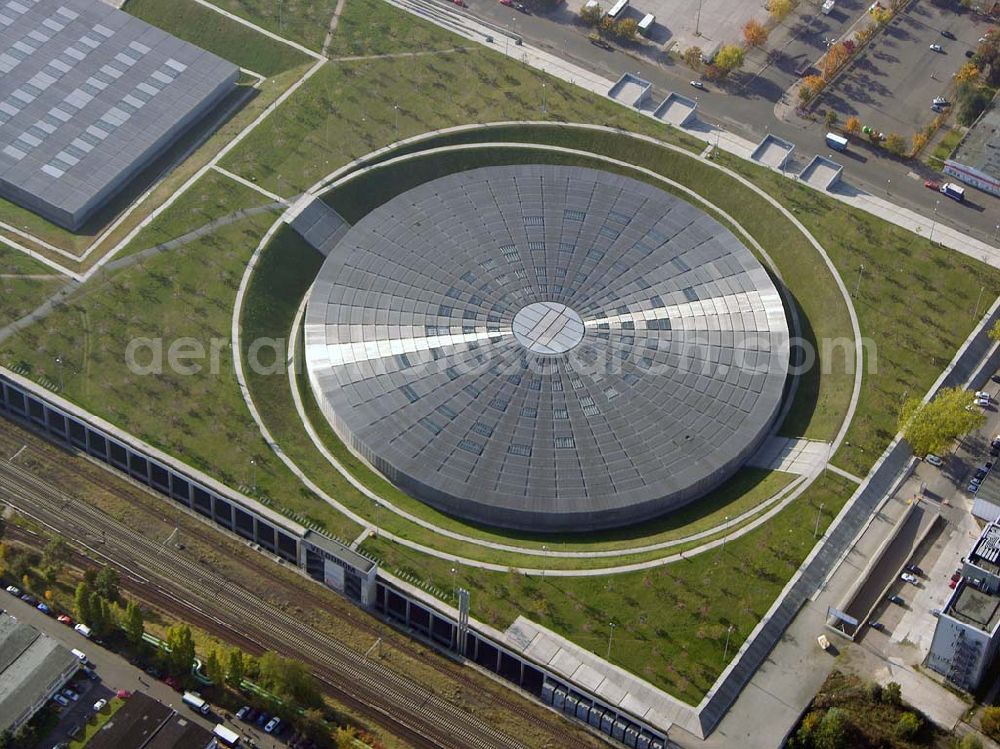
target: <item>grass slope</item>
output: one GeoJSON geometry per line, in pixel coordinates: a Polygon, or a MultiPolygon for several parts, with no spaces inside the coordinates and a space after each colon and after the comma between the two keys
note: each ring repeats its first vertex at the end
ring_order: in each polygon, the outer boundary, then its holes
{"type": "Polygon", "coordinates": [[[209,51],[237,65],[268,77],[311,61],[308,56],[288,45],[270,38],[257,31],[191,0],[171,0],[168,4],[158,0],[129,0],[124,7],[127,12],[182,39],[209,51]]]}
{"type": "Polygon", "coordinates": [[[68,280],[43,264],[28,257],[19,251],[0,245],[0,326],[11,323],[29,312],[40,304],[68,280]]]}
{"type": "Polygon", "coordinates": [[[412,16],[401,11],[383,0],[349,0],[346,4],[327,54],[331,58],[390,54],[401,55],[453,48],[457,46],[473,46],[473,42],[463,39],[430,23],[419,22],[412,16]]]}

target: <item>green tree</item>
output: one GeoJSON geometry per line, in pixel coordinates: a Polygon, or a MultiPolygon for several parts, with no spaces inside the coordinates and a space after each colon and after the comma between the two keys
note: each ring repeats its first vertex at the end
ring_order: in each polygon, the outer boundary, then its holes
{"type": "Polygon", "coordinates": [[[171,652],[167,655],[168,669],[174,676],[186,676],[190,674],[194,663],[195,655],[195,648],[190,627],[185,624],[177,624],[167,629],[166,642],[171,652]]]}
{"type": "Polygon", "coordinates": [[[983,749],[983,745],[982,742],[977,735],[970,733],[963,737],[958,744],[958,749],[983,749]]]}
{"type": "Polygon", "coordinates": [[[358,737],[357,730],[351,726],[338,727],[335,733],[335,746],[339,749],[353,749],[356,745],[356,741],[358,737]]]}
{"type": "Polygon", "coordinates": [[[41,561],[42,566],[49,567],[56,567],[60,569],[69,561],[71,550],[68,544],[61,538],[56,538],[49,541],[44,548],[41,561]]]}
{"type": "Polygon", "coordinates": [[[584,6],[580,11],[580,17],[582,22],[589,27],[596,27],[600,22],[604,15],[604,9],[600,4],[593,6],[584,6]]]}
{"type": "Polygon", "coordinates": [[[323,715],[322,711],[316,708],[307,708],[296,720],[296,726],[298,730],[313,742],[324,743],[329,740],[329,727],[323,715]]]}
{"type": "Polygon", "coordinates": [[[772,19],[780,22],[790,14],[794,7],[792,0],[769,0],[766,7],[772,19]]]}
{"type": "Polygon", "coordinates": [[[847,749],[849,737],[849,722],[847,712],[841,708],[833,707],[828,710],[813,732],[813,743],[816,749],[847,749]]]}
{"type": "Polygon", "coordinates": [[[103,616],[104,615],[103,600],[96,591],[91,591],[89,598],[89,607],[90,619],[87,623],[99,637],[105,631],[106,625],[103,616]]]}
{"type": "Polygon", "coordinates": [[[76,586],[75,597],[75,610],[77,619],[84,624],[89,626],[92,618],[92,614],[90,606],[90,600],[91,592],[86,582],[82,581],[76,586]]]}
{"type": "Polygon", "coordinates": [[[945,453],[953,440],[985,424],[985,415],[973,406],[974,397],[972,393],[956,388],[947,388],[941,390],[933,400],[923,405],[919,397],[909,399],[902,408],[898,422],[899,429],[916,454],[922,456],[932,453],[945,453]]]}
{"type": "Polygon", "coordinates": [[[101,606],[102,610],[101,617],[102,623],[101,636],[110,636],[119,626],[117,615],[112,605],[107,599],[101,598],[101,606]]]}
{"type": "Polygon", "coordinates": [[[922,727],[923,722],[919,716],[912,712],[906,711],[900,717],[896,725],[896,732],[899,737],[906,739],[912,739],[918,734],[922,727]]]}
{"type": "Polygon", "coordinates": [[[701,47],[693,46],[686,49],[683,54],[682,58],[686,65],[693,70],[697,71],[701,69],[703,51],[701,47]]]}
{"type": "Polygon", "coordinates": [[[995,342],[1000,342],[1000,320],[997,320],[991,328],[988,335],[991,340],[995,342]]]}
{"type": "Polygon", "coordinates": [[[116,570],[108,566],[104,566],[96,575],[93,586],[95,590],[99,592],[102,597],[110,601],[118,601],[120,593],[119,589],[120,579],[116,570]]]}
{"type": "Polygon", "coordinates": [[[298,661],[284,658],[273,652],[268,651],[262,655],[259,661],[260,679],[263,685],[283,697],[302,707],[315,707],[322,703],[314,676],[306,665],[298,661]]]}
{"type": "Polygon", "coordinates": [[[737,45],[729,44],[721,47],[716,55],[714,62],[726,75],[742,67],[744,62],[745,54],[744,49],[737,45]]]}
{"type": "Polygon", "coordinates": [[[97,572],[94,568],[89,568],[83,572],[83,580],[92,591],[95,588],[97,572]]]}
{"type": "Polygon", "coordinates": [[[203,674],[217,684],[223,684],[226,674],[217,650],[213,648],[206,657],[203,666],[203,674]]]}
{"type": "Polygon", "coordinates": [[[838,120],[838,114],[833,110],[831,109],[826,111],[825,118],[825,125],[831,129],[837,126],[838,120]]]}
{"type": "Polygon", "coordinates": [[[901,687],[898,682],[889,682],[884,687],[882,693],[882,700],[884,704],[899,706],[902,702],[901,687]]]}
{"type": "Polygon", "coordinates": [[[234,688],[239,688],[245,673],[245,661],[243,652],[238,649],[233,649],[229,651],[227,662],[225,678],[227,684],[234,688]]]}
{"type": "Polygon", "coordinates": [[[981,730],[989,737],[993,739],[1000,739],[1000,706],[988,706],[983,711],[980,722],[981,730]]]}
{"type": "Polygon", "coordinates": [[[144,627],[144,621],[141,609],[134,601],[129,601],[126,607],[124,615],[123,628],[129,642],[134,646],[138,647],[143,643],[144,627]]]}

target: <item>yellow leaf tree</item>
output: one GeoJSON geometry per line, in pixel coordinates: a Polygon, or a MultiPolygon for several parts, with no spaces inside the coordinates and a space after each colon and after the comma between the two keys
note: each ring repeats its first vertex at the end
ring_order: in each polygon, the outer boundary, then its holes
{"type": "Polygon", "coordinates": [[[784,20],[790,14],[794,7],[793,0],[769,0],[767,4],[767,8],[770,15],[774,20],[779,21],[784,20]]]}
{"type": "Polygon", "coordinates": [[[861,131],[862,126],[858,117],[854,116],[850,116],[846,121],[844,129],[849,135],[858,135],[861,131]]]}
{"type": "Polygon", "coordinates": [[[960,85],[966,83],[975,83],[979,77],[979,71],[974,63],[968,62],[963,65],[955,75],[955,82],[960,85]]]}
{"type": "Polygon", "coordinates": [[[743,26],[743,33],[744,41],[747,47],[752,48],[760,47],[767,43],[768,35],[768,31],[760,22],[755,19],[751,19],[743,26]]]}

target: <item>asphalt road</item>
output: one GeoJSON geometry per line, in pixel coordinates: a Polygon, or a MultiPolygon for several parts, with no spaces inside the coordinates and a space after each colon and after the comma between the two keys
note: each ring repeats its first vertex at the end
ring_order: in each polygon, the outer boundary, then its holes
{"type": "MultiPolygon", "coordinates": [[[[923,165],[894,160],[863,145],[853,146],[848,154],[831,154],[824,141],[826,129],[822,119],[788,122],[775,118],[775,107],[794,78],[795,65],[780,61],[755,71],[752,66],[724,89],[709,83],[705,91],[696,91],[689,85],[695,74],[687,67],[670,59],[658,49],[604,50],[588,42],[588,29],[574,23],[574,16],[563,8],[549,15],[523,14],[492,0],[468,0],[469,8],[463,12],[494,25],[498,31],[495,44],[505,44],[504,33],[523,38],[534,45],[613,81],[626,72],[634,72],[654,84],[654,97],[664,97],[668,91],[679,91],[698,100],[701,120],[721,126],[752,141],[771,133],[795,143],[797,160],[803,165],[815,155],[832,156],[845,165],[845,179],[867,191],[928,216],[938,207],[938,220],[979,239],[997,245],[1000,220],[1000,199],[970,188],[966,204],[940,199],[940,195],[924,188],[923,181],[941,176],[923,165]]],[[[784,54],[795,60],[804,59],[819,44],[836,30],[845,30],[859,18],[865,6],[852,0],[838,4],[837,16],[824,17],[811,5],[811,19],[791,23],[793,41],[786,41],[784,54]],[[802,33],[795,39],[795,28],[802,33]]],[[[455,6],[442,0],[441,6],[453,10],[455,6]]]]}

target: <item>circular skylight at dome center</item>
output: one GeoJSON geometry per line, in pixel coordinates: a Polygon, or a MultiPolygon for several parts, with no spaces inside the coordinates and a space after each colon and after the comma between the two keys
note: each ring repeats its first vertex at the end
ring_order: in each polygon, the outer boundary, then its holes
{"type": "Polygon", "coordinates": [[[581,316],[564,304],[556,302],[535,302],[524,307],[514,316],[512,328],[515,338],[530,352],[542,355],[555,355],[565,353],[579,344],[584,336],[585,328],[581,316]]]}
{"type": "Polygon", "coordinates": [[[597,170],[546,165],[478,168],[433,180],[398,195],[354,224],[329,252],[310,293],[305,318],[306,359],[311,386],[325,417],[346,444],[404,491],[446,513],[480,524],[537,531],[585,531],[637,523],[697,500],[738,470],[766,436],[780,409],[788,367],[788,329],[780,295],[759,260],[728,230],[698,207],[648,184],[597,170]]]}

